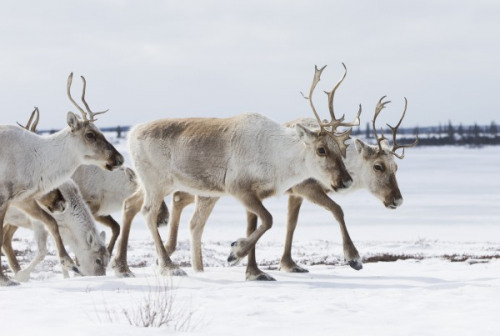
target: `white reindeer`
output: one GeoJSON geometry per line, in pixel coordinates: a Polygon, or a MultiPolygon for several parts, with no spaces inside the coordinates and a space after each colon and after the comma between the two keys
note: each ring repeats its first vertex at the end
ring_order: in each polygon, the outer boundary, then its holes
{"type": "MultiPolygon", "coordinates": [[[[92,112],[85,101],[85,81],[82,76],[84,83],[82,99],[87,109],[87,113],[75,103],[70,94],[70,88],[73,74],[69,75],[67,87],[67,92],[70,99],[78,108],[82,114],[84,120],[79,120],[75,114],[68,112],[67,117],[68,127],[49,136],[42,137],[16,126],[0,125],[0,196],[0,236],[3,236],[2,231],[4,218],[9,206],[13,205],[28,213],[31,217],[42,220],[55,240],[59,258],[64,269],[78,271],[78,269],[65,250],[56,221],[41,208],[35,200],[39,197],[58,186],[70,177],[80,164],[94,164],[106,169],[111,170],[123,164],[123,157],[105,138],[93,122],[96,115],[103,112],[92,112]]],[[[15,285],[18,283],[5,276],[0,267],[0,285],[15,285]]]]}
{"type": "MultiPolygon", "coordinates": [[[[138,189],[138,184],[135,174],[130,168],[120,167],[112,171],[105,171],[97,167],[89,165],[81,165],[71,179],[53,191],[61,190],[65,200],[72,201],[58,211],[53,209],[53,205],[41,206],[56,219],[64,243],[69,245],[74,252],[83,275],[105,275],[105,270],[120,230],[119,224],[112,218],[111,213],[120,210],[125,199],[138,189]],[[112,229],[112,237],[105,252],[102,247],[105,236],[104,231],[97,238],[95,225],[91,216],[112,229]],[[73,209],[71,212],[68,207],[73,209]]],[[[41,222],[32,220],[23,212],[16,208],[11,207],[7,213],[5,220],[3,249],[17,281],[27,281],[31,273],[47,254],[47,231],[41,222]],[[33,230],[33,235],[39,251],[26,269],[21,270],[12,247],[12,238],[18,227],[22,227],[33,230]]],[[[164,202],[158,218],[158,226],[166,225],[168,221],[168,210],[164,202]]],[[[68,277],[67,271],[63,269],[64,276],[68,277]]]]}
{"type": "MultiPolygon", "coordinates": [[[[112,235],[108,244],[108,250],[110,254],[112,253],[115,243],[120,233],[120,226],[113,218],[111,214],[122,209],[124,200],[137,191],[139,187],[136,175],[133,170],[127,167],[121,167],[112,171],[106,171],[91,165],[81,165],[72,176],[72,180],[77,184],[83,197],[90,209],[95,219],[111,229],[112,235]]],[[[169,215],[167,207],[163,201],[157,221],[158,226],[167,225],[169,215]]],[[[139,206],[143,205],[141,200],[139,206]]]]}
{"type": "MultiPolygon", "coordinates": [[[[312,95],[324,68],[316,70],[309,97],[311,106],[320,126],[321,131],[313,131],[298,124],[294,129],[284,127],[260,114],[247,114],[225,119],[204,119],[200,118],[184,119],[163,119],[135,126],[129,133],[129,143],[131,158],[145,194],[142,210],[153,237],[162,274],[185,275],[170,259],[159,234],[154,220],[159,210],[161,202],[165,196],[175,191],[184,191],[203,197],[213,197],[217,199],[223,195],[229,194],[241,201],[248,211],[261,219],[262,225],[246,237],[233,243],[228,261],[234,265],[251,251],[260,237],[272,226],[272,216],[262,204],[261,200],[272,195],[281,194],[294,185],[312,176],[324,184],[337,189],[349,187],[352,181],[341,159],[341,153],[345,153],[345,141],[349,136],[350,130],[341,135],[333,134],[338,125],[351,126],[355,123],[343,123],[343,119],[332,119],[330,123],[321,122],[312,103],[312,95]]],[[[126,236],[122,235],[113,265],[118,275],[131,276],[126,261],[126,236]]],[[[131,217],[137,212],[136,193],[125,201],[123,226],[129,230],[131,217]]],[[[265,279],[266,273],[247,274],[247,279],[265,279]]]]}
{"type": "MultiPolygon", "coordinates": [[[[291,257],[291,251],[294,231],[296,227],[301,204],[304,198],[330,211],[339,224],[341,232],[345,259],[352,268],[358,270],[362,269],[362,262],[358,252],[350,237],[345,224],[343,211],[340,206],[328,197],[327,193],[348,193],[360,189],[366,189],[382,202],[387,209],[396,209],[404,202],[396,178],[397,165],[393,158],[396,157],[400,159],[404,159],[404,148],[415,147],[418,143],[418,136],[412,144],[398,145],[396,138],[397,131],[406,113],[407,103],[406,97],[403,113],[397,125],[393,127],[388,125],[392,132],[393,147],[389,148],[389,141],[382,135],[379,139],[375,123],[378,116],[390,101],[383,102],[385,96],[379,100],[376,106],[372,126],[377,145],[370,145],[358,139],[352,139],[344,162],[353,179],[353,184],[349,190],[334,190],[314,180],[307,180],[293,187],[289,192],[287,230],[284,250],[280,263],[281,270],[288,272],[307,272],[307,270],[297,265],[291,257]],[[403,149],[401,156],[395,152],[399,149],[403,149]]],[[[311,124],[311,120],[298,121],[311,124]]]]}
{"type": "MultiPolygon", "coordinates": [[[[340,206],[328,197],[327,193],[348,193],[360,189],[367,189],[388,208],[395,209],[402,204],[403,200],[396,178],[397,165],[394,161],[394,156],[402,159],[404,155],[398,155],[395,151],[400,148],[414,147],[418,142],[418,138],[412,145],[398,145],[396,141],[396,132],[406,113],[407,103],[405,98],[405,106],[403,114],[399,122],[395,127],[391,127],[393,134],[393,148],[388,147],[388,141],[383,136],[378,138],[375,125],[375,120],[388,102],[383,102],[384,96],[378,102],[375,111],[375,116],[372,122],[377,145],[369,145],[359,139],[350,139],[344,163],[353,180],[352,186],[348,189],[335,190],[313,179],[308,179],[296,185],[289,189],[287,229],[284,252],[280,264],[280,269],[289,272],[307,272],[307,270],[297,265],[291,257],[291,251],[294,231],[296,227],[301,204],[304,198],[330,211],[338,222],[341,230],[345,258],[351,267],[357,270],[362,269],[362,264],[359,254],[350,237],[345,224],[343,212],[340,206]]],[[[196,201],[195,209],[190,223],[191,229],[192,265],[195,271],[203,271],[203,266],[201,248],[201,236],[207,218],[217,199],[206,197],[196,197],[184,192],[175,192],[172,198],[170,228],[170,235],[165,249],[171,254],[176,248],[178,227],[181,214],[184,208],[196,201]]],[[[314,119],[306,118],[286,123],[286,127],[293,127],[298,124],[313,129],[317,127],[314,119]]],[[[259,272],[253,252],[249,254],[248,267],[255,272],[259,272]]],[[[249,226],[255,226],[256,216],[248,216],[249,226]]]]}
{"type": "MultiPolygon", "coordinates": [[[[138,187],[136,175],[131,169],[123,166],[111,171],[104,170],[92,165],[81,165],[73,175],[72,179],[43,197],[38,203],[51,202],[42,206],[48,213],[53,215],[58,223],[63,241],[70,245],[81,265],[84,275],[104,275],[116,239],[120,230],[119,224],[111,217],[111,213],[120,209],[124,200],[134,192],[138,187]],[[109,252],[103,251],[102,245],[106,235],[102,231],[100,236],[101,240],[97,239],[96,229],[88,206],[92,207],[92,214],[98,220],[111,228],[113,235],[107,248],[109,252]],[[54,203],[63,201],[66,203],[60,205],[54,203]],[[80,194],[83,189],[85,197],[80,194]],[[58,198],[50,195],[60,195],[58,198]]],[[[33,221],[24,213],[18,209],[11,207],[7,213],[4,226],[3,249],[17,280],[22,281],[27,281],[32,271],[45,257],[47,253],[47,232],[40,221],[33,221]],[[33,230],[34,234],[34,239],[37,244],[38,252],[33,260],[26,269],[21,270],[12,247],[12,237],[19,226],[33,230]]],[[[38,122],[39,113],[37,108],[33,112],[26,126],[18,125],[35,133],[38,122]],[[31,122],[36,114],[36,118],[32,126],[31,122]]],[[[163,210],[158,221],[158,225],[166,224],[168,220],[168,209],[163,202],[163,210]]],[[[67,271],[63,269],[64,276],[68,277],[67,271]]]]}
{"type": "MultiPolygon", "coordinates": [[[[78,261],[80,271],[87,276],[101,276],[106,274],[106,268],[109,262],[109,253],[104,242],[105,238],[104,231],[98,234],[91,212],[83,199],[77,186],[72,180],[68,180],[57,188],[45,195],[37,201],[45,211],[55,219],[59,226],[59,231],[64,242],[70,246],[78,261]]],[[[47,253],[47,231],[42,223],[31,219],[22,211],[14,207],[10,207],[4,220],[3,250],[9,262],[9,266],[15,274],[15,279],[19,281],[28,281],[31,273],[35,268],[45,257],[47,253]],[[12,248],[12,237],[18,226],[33,230],[38,249],[36,256],[26,268],[21,270],[12,248]]],[[[64,277],[68,277],[68,271],[63,268],[64,277]]]]}

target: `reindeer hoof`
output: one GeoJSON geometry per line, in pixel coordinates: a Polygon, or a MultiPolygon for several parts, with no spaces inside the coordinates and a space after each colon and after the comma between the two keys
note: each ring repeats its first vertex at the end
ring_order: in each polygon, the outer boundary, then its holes
{"type": "Polygon", "coordinates": [[[16,286],[20,285],[20,283],[12,280],[8,280],[6,283],[0,284],[3,286],[16,286]]]}
{"type": "Polygon", "coordinates": [[[280,271],[292,273],[307,273],[309,272],[307,269],[297,265],[296,263],[292,261],[290,262],[283,262],[283,260],[280,264],[280,271]]]}
{"type": "Polygon", "coordinates": [[[179,268],[172,270],[172,275],[175,276],[187,276],[187,273],[183,270],[179,268]]]}
{"type": "Polygon", "coordinates": [[[251,275],[247,274],[246,279],[248,281],[275,281],[277,280],[268,274],[263,272],[255,275],[251,275]]]}
{"type": "Polygon", "coordinates": [[[119,272],[115,271],[115,275],[118,277],[123,278],[134,278],[135,276],[135,274],[134,273],[130,271],[124,272],[119,272]]]}
{"type": "Polygon", "coordinates": [[[227,260],[230,266],[234,266],[238,264],[244,256],[248,253],[248,249],[244,249],[246,248],[248,244],[245,238],[241,238],[231,244],[231,249],[230,254],[227,260]]]}
{"type": "Polygon", "coordinates": [[[4,276],[2,277],[0,277],[0,286],[16,286],[20,285],[20,283],[12,280],[4,276]]]}
{"type": "Polygon", "coordinates": [[[123,278],[131,278],[136,276],[129,270],[128,266],[123,266],[123,264],[113,259],[111,263],[111,266],[114,271],[116,277],[123,278]]]}
{"type": "Polygon", "coordinates": [[[229,264],[229,266],[236,266],[241,260],[241,258],[237,257],[235,253],[233,252],[231,252],[227,260],[229,264]]]}
{"type": "Polygon", "coordinates": [[[276,281],[276,279],[269,275],[265,273],[258,275],[257,278],[254,280],[261,281],[276,281]]]}
{"type": "Polygon", "coordinates": [[[187,273],[183,270],[180,268],[167,268],[165,267],[161,269],[161,273],[162,275],[171,276],[187,276],[187,273]]]}
{"type": "Polygon", "coordinates": [[[79,267],[73,266],[71,267],[71,271],[73,271],[76,275],[80,276],[84,276],[84,274],[77,268],[79,267]]]}
{"type": "Polygon", "coordinates": [[[354,269],[359,271],[360,270],[364,267],[363,266],[362,262],[358,259],[354,260],[352,260],[348,261],[349,266],[354,269]]]}
{"type": "Polygon", "coordinates": [[[116,277],[121,278],[133,278],[135,277],[134,273],[127,269],[126,270],[113,267],[114,272],[116,277]]]}
{"type": "Polygon", "coordinates": [[[60,263],[62,268],[67,271],[71,271],[78,275],[83,276],[85,275],[79,270],[79,269],[77,265],[69,256],[67,257],[63,257],[60,259],[60,263]]]}
{"type": "Polygon", "coordinates": [[[289,272],[294,273],[307,273],[309,272],[308,269],[306,269],[297,265],[296,265],[290,269],[289,272]]]}

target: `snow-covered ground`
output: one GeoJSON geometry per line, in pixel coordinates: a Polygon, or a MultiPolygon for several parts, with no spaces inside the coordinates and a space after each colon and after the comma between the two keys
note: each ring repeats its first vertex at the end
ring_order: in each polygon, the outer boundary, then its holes
{"type": "MultiPolygon", "coordinates": [[[[477,149],[442,147],[409,149],[404,160],[399,161],[398,179],[405,201],[398,210],[386,210],[380,202],[364,191],[334,197],[344,210],[350,235],[365,260],[386,255],[401,256],[396,262],[366,262],[360,272],[344,264],[339,230],[331,215],[321,208],[305,203],[300,216],[293,251],[294,259],[311,271],[306,274],[283,273],[277,269],[284,239],[287,196],[266,200],[265,204],[274,216],[275,226],[263,236],[257,247],[257,257],[263,268],[279,281],[273,282],[244,282],[244,264],[231,268],[226,263],[230,243],[245,234],[245,214],[242,206],[228,197],[219,201],[206,227],[203,241],[205,273],[195,273],[187,266],[187,277],[168,279],[155,274],[155,253],[150,235],[140,215],[135,220],[130,239],[129,261],[137,278],[117,279],[110,270],[108,276],[63,279],[53,252],[33,275],[31,281],[16,287],[0,288],[0,334],[5,335],[162,335],[169,333],[208,335],[333,335],[494,335],[500,332],[500,211],[500,147],[488,147],[477,149]],[[160,328],[130,327],[124,312],[136,317],[139,309],[147,301],[153,309],[163,305],[154,298],[168,298],[173,321],[160,328]]],[[[190,261],[188,220],[193,206],[186,209],[179,236],[179,249],[173,256],[174,261],[188,266],[190,261]]],[[[19,230],[15,244],[24,265],[35,251],[30,232],[19,230]]],[[[116,147],[126,152],[125,143],[119,142],[116,147]]]]}

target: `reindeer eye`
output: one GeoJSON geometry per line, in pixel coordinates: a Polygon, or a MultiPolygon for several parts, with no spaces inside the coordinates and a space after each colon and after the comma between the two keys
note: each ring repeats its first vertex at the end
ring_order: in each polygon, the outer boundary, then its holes
{"type": "Polygon", "coordinates": [[[317,149],[317,154],[320,156],[326,156],[326,152],[327,153],[325,148],[324,147],[320,147],[318,148],[317,149]]]}
{"type": "Polygon", "coordinates": [[[95,261],[97,265],[101,266],[102,265],[102,261],[100,259],[96,259],[95,261]]]}
{"type": "Polygon", "coordinates": [[[85,134],[86,138],[90,140],[96,139],[95,138],[95,134],[91,132],[89,132],[85,134]]]}
{"type": "Polygon", "coordinates": [[[373,168],[374,168],[374,170],[382,172],[383,170],[384,172],[384,168],[383,165],[379,164],[375,164],[373,168]]]}

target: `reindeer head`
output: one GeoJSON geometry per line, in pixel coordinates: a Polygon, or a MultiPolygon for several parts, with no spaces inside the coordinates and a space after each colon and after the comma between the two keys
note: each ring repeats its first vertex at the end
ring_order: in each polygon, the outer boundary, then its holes
{"type": "Polygon", "coordinates": [[[104,243],[105,241],[105,232],[101,231],[98,235],[95,231],[89,231],[86,235],[86,241],[88,250],[83,254],[83,259],[78,258],[78,262],[81,270],[85,275],[92,276],[106,276],[106,269],[109,262],[110,256],[109,252],[107,248],[104,243]]]}
{"type": "Polygon", "coordinates": [[[325,175],[325,171],[330,172],[331,183],[325,183],[326,175],[320,182],[336,190],[349,187],[352,183],[352,179],[347,170],[342,159],[346,157],[347,144],[344,142],[350,138],[351,129],[343,133],[337,133],[336,130],[339,126],[344,126],[348,127],[359,126],[360,122],[359,118],[361,111],[361,104],[354,122],[348,123],[344,121],[344,115],[339,120],[335,116],[333,104],[334,96],[337,89],[346,77],[347,70],[344,64],[342,63],[345,70],[342,77],[330,92],[325,92],[328,97],[328,105],[331,118],[330,122],[321,120],[313,104],[312,97],[314,90],[320,79],[322,72],[326,66],[319,69],[315,65],[315,73],[308,97],[303,96],[308,99],[312,110],[316,118],[319,127],[319,131],[314,132],[303,127],[299,124],[295,125],[301,138],[307,135],[305,143],[309,145],[316,156],[316,160],[319,175],[325,175]]]}
{"type": "Polygon", "coordinates": [[[84,120],[80,120],[73,112],[68,112],[67,119],[67,123],[71,130],[71,135],[76,138],[82,140],[77,142],[84,154],[84,164],[93,164],[101,167],[104,169],[111,170],[122,165],[124,161],[123,156],[109,143],[101,132],[94,124],[95,116],[108,111],[96,112],[92,112],[85,100],[86,80],[82,75],[83,84],[82,101],[85,106],[87,111],[85,111],[75,102],[71,96],[70,90],[72,82],[73,72],[68,76],[67,89],[67,93],[70,100],[78,109],[84,120]]]}
{"type": "Polygon", "coordinates": [[[383,102],[385,96],[383,96],[376,105],[374,118],[372,121],[372,126],[377,145],[369,145],[358,139],[355,140],[356,151],[362,156],[363,167],[360,176],[364,181],[371,193],[381,200],[387,208],[395,209],[403,203],[403,199],[396,178],[397,165],[393,157],[404,159],[404,148],[415,147],[418,143],[418,136],[414,143],[406,145],[398,145],[396,141],[396,133],[405,115],[407,107],[407,101],[405,97],[405,107],[401,118],[397,125],[393,127],[389,125],[386,125],[391,129],[393,136],[393,147],[390,149],[389,142],[382,133],[380,137],[378,136],[375,124],[376,119],[382,110],[390,101],[383,102]],[[403,150],[401,155],[397,154],[396,150],[402,148],[403,150]]]}
{"type": "Polygon", "coordinates": [[[104,232],[98,233],[90,210],[84,201],[78,188],[75,183],[70,180],[53,190],[37,200],[41,207],[50,214],[57,221],[61,233],[66,243],[70,245],[76,256],[81,270],[84,275],[93,276],[98,276],[105,275],[110,256],[105,244],[105,236],[104,232]]]}
{"type": "MultiPolygon", "coordinates": [[[[105,275],[110,256],[108,251],[104,243],[105,239],[105,232],[98,234],[93,219],[91,212],[84,200],[77,185],[70,179],[55,189],[46,194],[37,200],[38,204],[57,221],[62,234],[67,233],[65,236],[70,242],[77,258],[78,258],[81,270],[85,275],[94,276],[105,275]]],[[[39,111],[36,106],[26,126],[18,125],[35,134],[39,118],[39,111]],[[31,125],[34,116],[35,118],[33,125],[31,125]]]]}

